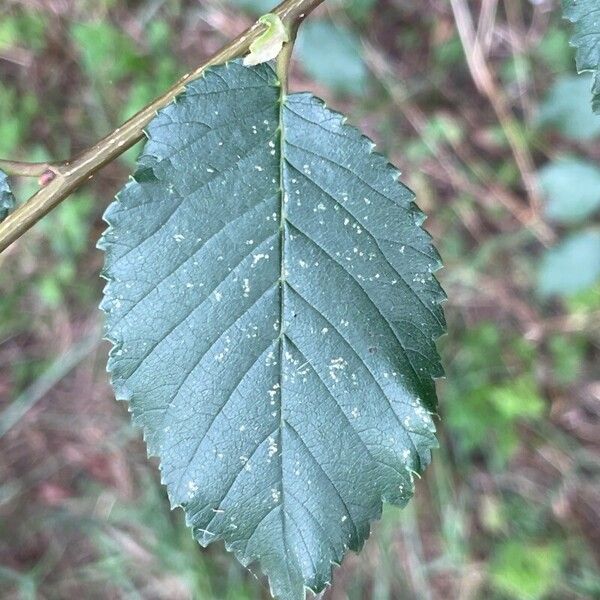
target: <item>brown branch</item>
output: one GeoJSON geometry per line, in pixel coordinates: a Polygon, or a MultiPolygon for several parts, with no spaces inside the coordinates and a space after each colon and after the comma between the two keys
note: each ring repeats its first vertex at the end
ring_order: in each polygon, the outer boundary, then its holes
{"type": "Polygon", "coordinates": [[[60,174],[64,166],[60,163],[55,163],[41,162],[35,163],[7,160],[0,159],[0,170],[10,176],[33,177],[37,177],[41,186],[46,185],[58,175],[60,174]]]}
{"type": "MultiPolygon", "coordinates": [[[[56,176],[0,224],[0,253],[4,250],[39,220],[93,176],[96,172],[119,156],[143,138],[143,130],[154,117],[158,111],[170,103],[176,96],[182,92],[187,84],[200,77],[206,68],[241,56],[248,52],[250,44],[264,32],[264,25],[255,22],[253,25],[192,72],[187,74],[164,94],[155,100],[110,134],[76,158],[61,163],[61,168],[56,170],[56,176]]],[[[313,10],[325,0],[285,0],[272,12],[279,16],[287,29],[292,31],[313,10]]],[[[22,172],[13,174],[23,175],[24,163],[9,162],[14,166],[21,164],[22,172]]],[[[40,165],[32,165],[29,169],[39,171],[40,165]]],[[[36,176],[44,176],[43,172],[36,176]]]]}

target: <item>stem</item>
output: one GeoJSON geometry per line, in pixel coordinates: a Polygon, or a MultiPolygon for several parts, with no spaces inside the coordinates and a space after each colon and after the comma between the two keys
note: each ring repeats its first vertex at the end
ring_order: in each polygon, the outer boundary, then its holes
{"type": "MultiPolygon", "coordinates": [[[[187,74],[165,93],[147,106],[122,125],[79,156],[61,164],[61,168],[54,171],[51,164],[49,169],[56,173],[56,177],[7,217],[0,225],[0,253],[4,250],[32,226],[88,180],[99,170],[141,140],[144,135],[144,129],[155,116],[158,111],[173,101],[185,88],[186,84],[200,77],[205,69],[212,65],[219,64],[243,55],[248,51],[250,44],[264,32],[264,25],[255,23],[192,72],[187,74]]],[[[324,0],[285,0],[271,12],[279,16],[288,31],[294,31],[305,17],[324,0]]],[[[12,174],[24,174],[24,170],[35,171],[40,177],[46,170],[39,173],[40,165],[28,165],[3,160],[0,167],[4,164],[22,169],[18,173],[13,169],[12,174]]]]}
{"type": "Polygon", "coordinates": [[[276,70],[280,83],[283,97],[288,92],[288,84],[289,66],[300,22],[299,20],[295,20],[288,25],[285,24],[288,36],[288,40],[283,46],[279,54],[276,59],[276,70]]]}
{"type": "Polygon", "coordinates": [[[0,159],[0,170],[11,176],[36,177],[40,177],[50,171],[56,174],[60,171],[60,165],[53,163],[33,163],[17,161],[5,160],[0,159]]]}
{"type": "Polygon", "coordinates": [[[541,195],[538,182],[535,173],[535,166],[526,140],[521,133],[518,121],[515,117],[505,96],[496,81],[489,67],[481,45],[476,38],[471,14],[465,0],[450,0],[451,6],[459,35],[471,76],[478,90],[487,97],[494,111],[511,149],[527,195],[532,219],[539,220],[541,205],[541,195]]]}

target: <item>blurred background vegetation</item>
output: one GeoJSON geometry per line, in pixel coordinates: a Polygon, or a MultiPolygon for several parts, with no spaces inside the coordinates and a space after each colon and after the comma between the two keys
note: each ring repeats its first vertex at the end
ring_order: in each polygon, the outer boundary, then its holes
{"type": "MultiPolygon", "coordinates": [[[[447,267],[439,274],[448,294],[449,335],[439,342],[448,378],[439,382],[441,446],[407,510],[388,507],[361,557],[349,556],[335,575],[335,587],[324,595],[328,600],[555,599],[600,599],[600,135],[600,117],[590,113],[589,77],[575,75],[568,23],[561,20],[558,0],[330,0],[303,26],[291,87],[312,90],[351,117],[403,171],[405,180],[414,190],[447,267]]],[[[202,551],[185,528],[180,512],[171,513],[154,465],[146,459],[139,432],[129,427],[126,407],[114,402],[104,369],[108,345],[100,340],[101,254],[94,245],[104,226],[101,213],[132,170],[138,148],[128,152],[0,256],[0,598],[111,598],[248,600],[268,598],[265,584],[246,572],[219,546],[202,551]]],[[[3,0],[0,4],[0,156],[28,160],[63,159],[100,138],[275,4],[272,0],[3,0]]],[[[15,182],[20,199],[32,192],[32,182],[15,182]]]]}

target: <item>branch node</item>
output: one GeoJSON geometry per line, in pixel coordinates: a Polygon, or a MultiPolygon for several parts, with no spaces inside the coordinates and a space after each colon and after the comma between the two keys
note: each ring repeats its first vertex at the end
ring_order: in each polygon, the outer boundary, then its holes
{"type": "Polygon", "coordinates": [[[56,178],[57,174],[55,171],[50,168],[45,171],[41,175],[38,180],[39,186],[43,187],[47,185],[56,178]]]}

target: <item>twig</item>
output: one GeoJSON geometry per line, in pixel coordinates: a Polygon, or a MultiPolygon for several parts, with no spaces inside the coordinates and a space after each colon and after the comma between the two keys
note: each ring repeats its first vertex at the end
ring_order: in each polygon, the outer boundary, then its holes
{"type": "Polygon", "coordinates": [[[33,177],[37,177],[39,182],[40,186],[44,186],[54,179],[61,173],[65,166],[63,163],[50,163],[46,162],[34,163],[6,160],[0,159],[0,170],[11,176],[33,177]]]}
{"type": "Polygon", "coordinates": [[[42,375],[7,406],[0,414],[0,439],[12,429],[47,393],[51,389],[72,370],[99,345],[98,331],[94,330],[62,355],[57,358],[42,375]]]}
{"type": "Polygon", "coordinates": [[[50,163],[46,162],[33,163],[0,159],[0,170],[4,171],[6,174],[14,176],[33,177],[39,177],[49,170],[56,170],[58,173],[58,165],[54,165],[50,163]]]}
{"type": "Polygon", "coordinates": [[[526,70],[521,60],[526,49],[525,24],[522,10],[520,4],[512,0],[504,0],[507,21],[509,22],[508,33],[509,45],[510,45],[519,93],[519,100],[524,114],[527,120],[531,119],[534,113],[533,107],[528,88],[529,82],[526,70]]]}
{"type": "Polygon", "coordinates": [[[477,26],[476,41],[483,49],[484,53],[487,55],[491,47],[497,10],[498,0],[483,0],[477,26]]]}
{"type": "MultiPolygon", "coordinates": [[[[39,220],[93,176],[97,171],[127,150],[143,138],[144,129],[160,109],[166,106],[185,89],[186,84],[200,77],[205,69],[209,66],[222,63],[245,54],[253,41],[263,33],[264,25],[255,22],[253,25],[193,71],[187,74],[164,94],[155,100],[114,131],[76,158],[61,163],[61,169],[57,169],[56,177],[4,220],[0,225],[0,253],[39,220]]],[[[324,0],[286,0],[272,11],[280,17],[286,28],[291,29],[295,27],[324,0]]]]}
{"type": "Polygon", "coordinates": [[[437,164],[442,168],[442,172],[437,169],[427,174],[449,184],[456,189],[468,193],[479,201],[491,206],[494,200],[498,202],[520,223],[526,228],[545,246],[549,245],[554,239],[554,235],[551,229],[536,215],[532,215],[522,203],[512,194],[507,190],[485,178],[471,165],[472,161],[465,161],[476,178],[487,185],[483,187],[472,181],[455,165],[454,155],[459,156],[463,153],[454,145],[452,154],[441,147],[434,148],[423,133],[426,129],[426,119],[424,114],[417,106],[412,103],[398,82],[402,79],[391,68],[389,62],[371,47],[367,47],[366,57],[372,72],[421,138],[436,159],[437,164]]]}
{"type": "Polygon", "coordinates": [[[535,171],[534,164],[526,143],[519,131],[519,125],[512,112],[502,91],[498,86],[490,70],[480,45],[475,35],[473,21],[465,0],[450,0],[451,5],[460,39],[463,47],[470,73],[477,88],[489,101],[496,115],[509,144],[529,199],[529,206],[533,217],[538,219],[541,205],[541,197],[535,171]]]}

